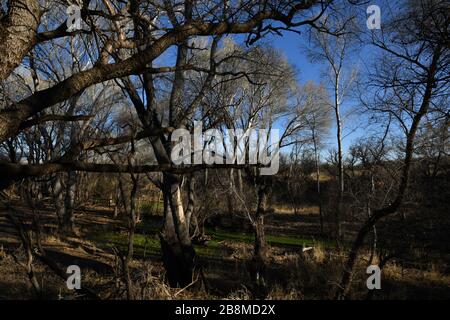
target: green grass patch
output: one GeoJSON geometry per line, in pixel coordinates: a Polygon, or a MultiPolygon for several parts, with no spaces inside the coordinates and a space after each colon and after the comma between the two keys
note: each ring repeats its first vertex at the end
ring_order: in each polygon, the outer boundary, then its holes
{"type": "Polygon", "coordinates": [[[152,200],[145,200],[140,203],[140,208],[139,208],[142,215],[148,215],[152,216],[155,215],[159,215],[162,213],[163,209],[163,202],[160,201],[160,202],[152,200]]]}
{"type": "MultiPolygon", "coordinates": [[[[151,255],[160,255],[160,246],[159,239],[154,235],[147,235],[136,233],[134,236],[134,253],[138,256],[145,257],[151,255]]],[[[127,233],[121,232],[114,232],[111,231],[107,232],[103,232],[95,234],[91,237],[91,240],[102,245],[103,247],[107,248],[111,248],[116,247],[120,250],[124,252],[127,250],[128,241],[128,237],[127,233]]]]}
{"type": "MultiPolygon", "coordinates": [[[[151,255],[160,255],[161,251],[159,238],[155,234],[151,235],[147,235],[136,233],[134,236],[134,252],[136,256],[145,257],[151,255]]],[[[127,250],[128,240],[128,236],[126,233],[116,232],[102,232],[96,234],[91,237],[91,240],[99,244],[105,248],[111,248],[116,247],[124,252],[127,250]]],[[[207,244],[203,246],[197,245],[194,246],[197,253],[201,256],[220,256],[221,253],[220,246],[217,240],[212,240],[207,242],[207,244]]]]}
{"type": "MultiPolygon", "coordinates": [[[[254,234],[239,232],[234,232],[223,230],[207,230],[207,234],[213,238],[203,246],[199,245],[194,246],[196,251],[199,256],[208,257],[215,257],[222,256],[223,252],[219,242],[226,240],[249,243],[253,243],[254,239],[254,234]]],[[[160,255],[160,241],[153,229],[151,234],[136,233],[134,237],[134,251],[136,256],[144,257],[151,255],[160,255]]],[[[283,235],[280,236],[268,235],[267,238],[269,245],[283,247],[292,247],[313,246],[319,244],[325,247],[329,247],[333,245],[327,241],[283,235]]],[[[109,248],[116,247],[125,252],[127,248],[128,236],[126,232],[117,232],[110,231],[94,234],[91,239],[105,248],[109,248]]]]}
{"type": "MultiPolygon", "coordinates": [[[[327,241],[309,238],[305,238],[286,235],[277,236],[273,235],[267,235],[267,240],[269,245],[284,246],[289,247],[296,246],[300,247],[305,246],[313,246],[319,244],[325,247],[332,247],[333,245],[331,242],[327,241]]],[[[241,232],[234,232],[223,230],[207,230],[207,233],[212,236],[215,240],[219,241],[228,240],[240,241],[250,243],[254,242],[254,234],[247,233],[241,232]]]]}

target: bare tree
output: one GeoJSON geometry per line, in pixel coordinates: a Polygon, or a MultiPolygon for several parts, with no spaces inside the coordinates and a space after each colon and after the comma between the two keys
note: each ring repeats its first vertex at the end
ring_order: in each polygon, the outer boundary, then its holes
{"type": "Polygon", "coordinates": [[[310,135],[314,157],[315,170],[316,188],[318,196],[319,205],[320,225],[321,234],[324,234],[324,220],[322,204],[321,185],[321,179],[320,166],[321,168],[320,152],[327,137],[327,135],[331,121],[330,116],[331,104],[327,96],[326,89],[322,86],[318,86],[310,82],[305,85],[304,89],[304,93],[301,98],[302,102],[300,104],[303,117],[305,123],[308,131],[307,135],[310,135]]]}
{"type": "Polygon", "coordinates": [[[338,200],[335,212],[336,234],[336,238],[339,242],[342,237],[341,214],[342,216],[342,205],[344,194],[344,181],[343,144],[343,132],[344,126],[343,121],[344,117],[342,109],[342,105],[345,98],[348,94],[357,74],[356,66],[349,68],[349,57],[352,49],[353,35],[346,24],[347,20],[337,19],[328,19],[327,24],[335,24],[346,31],[337,36],[313,30],[311,38],[312,47],[307,50],[312,61],[324,61],[327,65],[326,78],[330,83],[333,100],[333,107],[335,116],[337,155],[338,179],[338,200]]]}
{"type": "Polygon", "coordinates": [[[374,110],[388,115],[396,120],[406,140],[404,151],[403,164],[396,192],[387,206],[372,210],[371,214],[359,231],[349,253],[336,298],[344,298],[348,296],[359,251],[367,235],[380,220],[397,212],[403,202],[410,178],[410,169],[414,159],[416,136],[424,118],[429,115],[436,100],[440,100],[442,96],[448,96],[448,64],[450,53],[447,45],[448,41],[448,29],[450,18],[447,11],[442,8],[446,6],[443,1],[413,0],[407,2],[407,8],[402,10],[391,10],[396,13],[386,19],[383,35],[372,34],[372,43],[385,52],[385,57],[377,70],[377,75],[373,78],[378,88],[376,92],[374,110]],[[386,38],[384,34],[389,34],[391,40],[386,38]]]}
{"type": "MultiPolygon", "coordinates": [[[[64,7],[48,2],[44,8],[35,0],[29,1],[10,1],[7,15],[1,19],[0,32],[0,79],[7,79],[17,66],[26,67],[23,62],[32,50],[46,48],[47,44],[54,41],[62,44],[58,53],[64,57],[65,47],[73,41],[80,43],[83,50],[75,57],[80,61],[88,61],[87,65],[68,76],[61,77],[54,83],[25,97],[11,101],[0,110],[0,143],[18,135],[27,122],[48,122],[49,118],[41,118],[40,114],[55,105],[71,99],[94,85],[112,80],[126,93],[141,123],[142,131],[113,138],[106,136],[90,140],[72,141],[70,148],[59,158],[48,162],[28,164],[1,162],[0,169],[8,173],[3,177],[2,186],[6,186],[25,177],[74,171],[97,172],[163,172],[161,186],[164,197],[165,222],[161,237],[162,250],[170,284],[184,286],[192,281],[192,272],[195,267],[195,252],[192,246],[180,190],[181,177],[177,174],[200,169],[205,166],[185,168],[173,168],[170,159],[171,149],[170,132],[175,127],[188,126],[190,120],[212,84],[218,63],[215,59],[215,51],[222,34],[248,34],[248,43],[253,43],[268,33],[307,25],[315,26],[319,18],[330,5],[328,1],[299,2],[295,1],[230,3],[210,0],[206,4],[188,0],[181,3],[148,1],[143,5],[136,1],[126,3],[119,1],[83,1],[81,7],[82,29],[75,32],[67,32],[66,18],[61,12],[64,7]],[[81,160],[83,155],[92,150],[149,138],[157,164],[147,165],[136,165],[86,162],[81,160]],[[189,46],[189,39],[197,36],[207,36],[214,37],[210,47],[211,54],[206,68],[192,65],[192,50],[189,46]],[[204,77],[200,88],[192,95],[187,94],[187,70],[196,70],[204,77]],[[154,67],[155,61],[166,53],[171,46],[177,46],[177,56],[175,66],[154,67]],[[157,92],[157,87],[164,77],[170,80],[170,94],[166,95],[157,92]],[[269,21],[276,21],[281,26],[265,25],[269,21]],[[18,48],[13,53],[7,50],[12,47],[18,48]],[[125,32],[129,27],[134,32],[125,32]]],[[[71,205],[73,192],[69,192],[66,204],[71,205]]],[[[47,73],[40,71],[39,76],[46,79],[47,73]]],[[[73,185],[74,178],[71,173],[68,181],[73,185]]],[[[58,121],[66,120],[60,117],[58,121]]]]}

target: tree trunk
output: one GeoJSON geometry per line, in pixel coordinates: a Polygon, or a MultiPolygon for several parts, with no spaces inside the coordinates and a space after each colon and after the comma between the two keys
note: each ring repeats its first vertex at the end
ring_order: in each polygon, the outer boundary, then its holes
{"type": "Polygon", "coordinates": [[[266,277],[266,265],[268,249],[264,226],[264,219],[266,211],[268,192],[268,186],[264,185],[259,187],[257,199],[257,207],[254,224],[255,237],[254,248],[254,255],[252,260],[250,273],[255,286],[253,294],[254,294],[255,298],[259,298],[263,299],[267,296],[266,277]]]}
{"type": "Polygon", "coordinates": [[[314,128],[312,131],[313,144],[314,150],[314,158],[316,170],[316,187],[318,198],[319,206],[320,228],[320,232],[322,236],[324,233],[324,221],[322,207],[322,197],[321,193],[320,174],[320,161],[317,144],[315,130],[314,128]]]}
{"type": "Polygon", "coordinates": [[[190,284],[194,280],[195,257],[195,252],[190,239],[188,227],[182,204],[180,182],[177,176],[170,174],[163,174],[163,181],[164,217],[164,225],[162,233],[160,235],[160,239],[164,265],[167,272],[167,276],[170,286],[175,287],[184,287],[190,284]]]}
{"type": "Polygon", "coordinates": [[[188,202],[186,210],[186,222],[188,229],[189,234],[192,235],[191,231],[190,233],[191,227],[191,223],[194,210],[195,200],[194,194],[195,190],[195,181],[193,175],[190,175],[188,183],[188,202]]]}
{"type": "Polygon", "coordinates": [[[56,213],[58,221],[58,227],[61,228],[63,224],[63,220],[65,216],[64,192],[64,188],[62,182],[63,174],[59,173],[57,174],[56,174],[53,181],[53,185],[52,194],[56,213]]]}
{"type": "MultiPolygon", "coordinates": [[[[136,226],[137,219],[136,212],[136,197],[138,185],[138,181],[132,174],[132,180],[133,186],[130,194],[130,198],[129,209],[125,208],[125,211],[129,211],[128,220],[129,220],[128,225],[129,232],[128,233],[128,244],[127,253],[123,261],[123,274],[126,286],[127,295],[127,299],[130,300],[134,299],[134,294],[132,281],[131,279],[129,265],[133,258],[134,248],[134,238],[136,226]]],[[[126,196],[124,192],[122,192],[122,196],[126,196]]]]}
{"type": "Polygon", "coordinates": [[[255,256],[260,256],[264,261],[267,253],[267,244],[265,232],[264,227],[264,219],[266,208],[267,194],[265,190],[260,190],[258,198],[258,205],[255,218],[255,239],[254,252],[255,256]]]}
{"type": "Polygon", "coordinates": [[[65,213],[63,221],[63,227],[66,231],[70,232],[74,232],[74,217],[73,213],[76,190],[77,175],[75,171],[70,171],[68,175],[66,186],[65,207],[65,213]]]}
{"type": "MultiPolygon", "coordinates": [[[[0,21],[0,56],[2,57],[0,61],[0,80],[5,80],[10,74],[22,61],[25,56],[36,43],[38,27],[42,13],[40,9],[39,1],[35,0],[13,0],[8,2],[9,11],[7,16],[3,17],[0,21]]],[[[2,128],[0,124],[0,133],[2,128]]]]}
{"type": "Polygon", "coordinates": [[[120,204],[120,199],[121,195],[120,193],[120,189],[119,182],[116,187],[114,198],[114,206],[113,217],[114,219],[118,217],[120,204]]]}
{"type": "Polygon", "coordinates": [[[227,209],[231,224],[233,225],[233,220],[234,202],[233,204],[234,198],[234,190],[235,186],[234,177],[234,169],[230,169],[229,174],[229,189],[227,193],[227,209]]]}
{"type": "Polygon", "coordinates": [[[341,102],[339,96],[339,88],[340,74],[336,72],[335,85],[335,96],[334,94],[335,102],[335,108],[336,124],[337,130],[336,135],[338,147],[338,200],[336,210],[335,209],[336,238],[339,244],[342,239],[341,221],[344,190],[344,174],[343,161],[342,138],[342,122],[340,112],[340,106],[341,102]]]}

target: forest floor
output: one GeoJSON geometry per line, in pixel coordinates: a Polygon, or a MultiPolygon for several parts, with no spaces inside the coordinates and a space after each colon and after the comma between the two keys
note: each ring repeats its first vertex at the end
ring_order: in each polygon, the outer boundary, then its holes
{"type": "MultiPolygon", "coordinates": [[[[250,227],[240,220],[232,221],[225,219],[218,228],[206,227],[206,234],[211,238],[204,244],[195,246],[206,280],[204,286],[186,290],[169,288],[165,283],[158,234],[162,220],[160,216],[143,215],[142,220],[138,225],[134,240],[134,260],[131,265],[133,282],[135,283],[136,299],[182,299],[213,298],[246,299],[251,298],[251,283],[248,270],[253,248],[253,235],[250,227]]],[[[320,235],[319,217],[315,209],[306,207],[298,216],[278,209],[266,218],[266,229],[270,250],[266,281],[269,288],[268,299],[327,299],[332,297],[345,261],[345,250],[338,250],[333,242],[320,235]],[[304,251],[308,246],[314,249],[304,251]]],[[[125,252],[128,237],[125,218],[114,218],[112,208],[98,206],[76,211],[75,219],[77,227],[77,236],[57,236],[54,212],[50,207],[37,210],[42,231],[42,243],[47,256],[58,264],[63,269],[70,265],[78,265],[82,271],[82,285],[98,292],[101,298],[118,299],[124,297],[124,290],[118,281],[120,274],[120,260],[114,252],[125,252]]],[[[382,288],[373,297],[380,299],[450,299],[450,276],[442,272],[443,267],[430,264],[428,268],[405,267],[394,260],[383,269],[382,288]]],[[[7,216],[11,213],[30,226],[32,213],[29,209],[16,204],[14,211],[0,207],[0,299],[25,299],[34,297],[23,263],[25,259],[18,232],[7,216]]],[[[34,261],[34,267],[43,292],[40,298],[51,299],[75,299],[74,292],[67,289],[65,282],[40,261],[34,261]]],[[[367,291],[366,286],[365,259],[360,259],[353,287],[353,298],[365,298],[367,291]]]]}

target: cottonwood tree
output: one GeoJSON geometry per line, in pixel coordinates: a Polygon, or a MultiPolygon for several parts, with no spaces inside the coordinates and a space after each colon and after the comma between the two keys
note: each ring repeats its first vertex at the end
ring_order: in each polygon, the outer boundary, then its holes
{"type": "MultiPolygon", "coordinates": [[[[195,1],[187,0],[182,2],[164,1],[125,2],[111,0],[97,1],[85,0],[81,2],[81,29],[70,32],[67,23],[73,20],[65,15],[66,6],[54,1],[40,2],[36,0],[11,0],[4,5],[7,11],[0,21],[0,80],[5,80],[19,68],[27,65],[29,55],[46,47],[47,42],[56,41],[62,49],[57,53],[63,55],[70,44],[78,42],[84,48],[75,58],[86,63],[83,68],[58,78],[56,82],[26,96],[9,101],[0,111],[0,143],[17,136],[27,122],[46,122],[50,119],[41,114],[53,106],[74,98],[90,87],[113,80],[128,98],[141,122],[141,131],[114,137],[104,136],[72,142],[70,148],[58,159],[40,163],[16,163],[1,160],[2,179],[1,184],[4,189],[20,179],[64,172],[119,172],[124,173],[163,172],[161,185],[164,195],[164,226],[161,236],[163,255],[169,281],[172,286],[184,286],[191,282],[195,261],[195,254],[190,239],[181,197],[179,174],[205,167],[176,168],[172,165],[170,159],[171,144],[170,133],[173,128],[187,126],[194,111],[210,87],[217,67],[214,53],[223,34],[243,34],[247,36],[247,43],[251,45],[268,33],[298,28],[307,24],[327,32],[318,19],[334,4],[329,1],[260,1],[252,2],[195,1]],[[84,160],[83,154],[110,146],[144,139],[149,139],[157,163],[136,165],[92,162],[84,160]],[[204,77],[201,88],[194,92],[189,92],[186,71],[196,69],[191,60],[193,48],[189,48],[189,39],[200,36],[213,38],[209,47],[211,58],[206,68],[197,69],[204,77]],[[172,49],[176,50],[176,63],[166,65],[162,62],[172,49]]],[[[45,72],[39,76],[43,79],[49,78],[45,72]]],[[[50,55],[43,62],[52,63],[50,55]]],[[[57,117],[57,121],[65,121],[64,117],[57,117]]]]}
{"type": "MultiPolygon", "coordinates": [[[[304,116],[308,113],[310,105],[306,106],[297,98],[297,91],[301,90],[294,83],[295,74],[293,69],[285,59],[273,48],[262,48],[256,47],[247,53],[244,60],[230,61],[231,64],[238,64],[245,71],[248,76],[232,83],[222,83],[219,92],[225,92],[220,97],[227,97],[221,101],[228,106],[224,122],[225,126],[234,130],[241,130],[242,133],[251,135],[239,137],[240,141],[235,141],[231,136],[234,150],[228,150],[229,146],[224,145],[224,151],[227,156],[239,157],[245,151],[245,158],[250,158],[247,152],[260,150],[259,158],[263,152],[268,154],[272,161],[276,161],[275,154],[279,154],[281,148],[305,142],[305,135],[298,132],[306,129],[304,116]],[[269,138],[273,130],[280,130],[278,140],[274,141],[269,138]],[[267,130],[257,132],[259,138],[253,138],[250,130],[261,129],[267,130]],[[258,147],[252,150],[251,142],[258,141],[258,147]]],[[[253,279],[253,294],[257,297],[264,297],[267,293],[265,272],[268,256],[268,245],[266,237],[264,220],[269,212],[271,191],[273,183],[273,176],[263,174],[259,168],[246,168],[242,175],[251,192],[238,191],[232,182],[231,187],[234,192],[235,202],[242,204],[245,213],[250,221],[255,236],[253,258],[249,265],[249,270],[253,279]]]]}
{"type": "MultiPolygon", "coordinates": [[[[272,20],[277,21],[289,28],[314,24],[328,4],[320,1],[304,2],[287,1],[283,2],[245,3],[228,6],[224,12],[223,2],[201,4],[188,1],[182,4],[173,4],[169,2],[162,5],[148,1],[144,7],[133,1],[129,3],[93,2],[85,0],[81,12],[84,27],[91,27],[89,31],[81,30],[83,34],[88,32],[105,47],[97,47],[96,59],[92,62],[92,66],[69,77],[50,87],[19,101],[15,101],[1,112],[2,125],[0,132],[1,141],[18,133],[22,122],[35,116],[40,112],[59,102],[66,100],[91,85],[112,79],[140,73],[146,69],[146,65],[154,60],[173,45],[179,44],[193,36],[204,36],[227,33],[250,33],[249,40],[262,35],[263,23],[272,20]],[[109,27],[120,28],[115,21],[129,14],[135,23],[150,29],[150,33],[143,35],[138,30],[128,38],[124,30],[116,30],[117,34],[109,27]],[[113,55],[123,48],[144,47],[145,42],[151,43],[146,49],[130,54],[124,59],[111,60],[113,55]],[[176,16],[176,12],[182,12],[187,5],[186,17],[176,16]],[[306,15],[302,17],[299,13],[306,15]],[[133,40],[140,38],[137,42],[133,40]]],[[[52,30],[40,32],[39,28],[44,18],[57,14],[61,7],[52,5],[50,0],[45,9],[35,0],[7,2],[7,13],[1,20],[0,79],[6,79],[30,52],[30,50],[52,39],[78,37],[80,32],[68,33],[65,16],[60,14],[61,24],[52,30]]],[[[268,31],[278,27],[267,26],[268,31]]],[[[151,75],[157,70],[149,70],[151,75]]]]}

